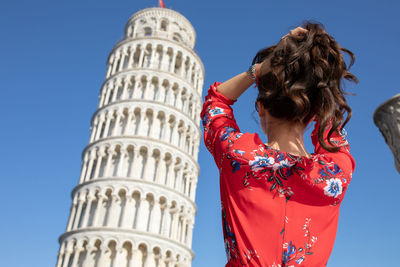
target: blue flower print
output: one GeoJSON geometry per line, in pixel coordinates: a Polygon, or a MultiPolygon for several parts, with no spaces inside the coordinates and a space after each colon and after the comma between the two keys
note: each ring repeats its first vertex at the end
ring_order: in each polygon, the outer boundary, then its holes
{"type": "Polygon", "coordinates": [[[235,236],[235,235],[231,230],[231,228],[228,223],[226,217],[226,213],[223,207],[222,210],[223,230],[223,231],[225,246],[225,250],[228,261],[234,256],[236,256],[232,254],[236,252],[235,251],[237,247],[237,242],[235,236]]]}
{"type": "Polygon", "coordinates": [[[342,182],[340,179],[336,178],[331,178],[325,181],[327,185],[324,187],[324,191],[325,195],[330,196],[335,198],[342,193],[343,189],[342,186],[342,182]]]}
{"type": "Polygon", "coordinates": [[[203,127],[204,126],[208,125],[207,124],[208,118],[207,114],[205,114],[202,120],[203,127]]]}
{"type": "Polygon", "coordinates": [[[202,123],[204,127],[211,123],[212,117],[213,117],[220,114],[226,114],[222,108],[218,107],[216,107],[212,109],[211,110],[209,106],[207,109],[207,111],[202,119],[202,123]]]}
{"type": "Polygon", "coordinates": [[[303,256],[301,257],[295,261],[297,262],[295,263],[299,264],[304,261],[305,257],[303,256]]]}
{"type": "Polygon", "coordinates": [[[285,157],[283,153],[279,153],[277,156],[276,161],[278,162],[284,159],[284,157],[285,157]]]}
{"type": "Polygon", "coordinates": [[[250,160],[249,163],[250,166],[252,171],[257,172],[264,169],[269,166],[273,165],[275,161],[273,157],[270,157],[256,156],[255,155],[254,160],[250,160]]]}
{"type": "Polygon", "coordinates": [[[336,175],[342,171],[337,164],[334,164],[334,169],[333,170],[327,169],[332,173],[330,174],[336,175]]]}
{"type": "Polygon", "coordinates": [[[241,133],[237,133],[236,136],[236,138],[238,138],[244,134],[240,132],[241,133]]]}
{"type": "Polygon", "coordinates": [[[228,241],[226,239],[225,242],[225,251],[228,262],[231,258],[232,257],[230,251],[230,246],[228,241]]]}
{"type": "Polygon", "coordinates": [[[283,257],[282,258],[283,264],[285,264],[290,260],[291,256],[292,255],[296,253],[296,248],[293,244],[292,246],[292,241],[290,241],[288,246],[287,251],[286,249],[283,253],[283,257]]]}
{"type": "Polygon", "coordinates": [[[343,137],[347,137],[347,131],[343,128],[341,132],[341,134],[343,137]]]}
{"type": "Polygon", "coordinates": [[[219,107],[215,107],[215,108],[210,110],[209,113],[211,116],[212,117],[216,115],[224,113],[223,111],[225,110],[219,107]]]}
{"type": "Polygon", "coordinates": [[[220,141],[224,141],[227,140],[228,137],[230,133],[238,131],[236,129],[230,126],[226,126],[223,128],[225,128],[224,132],[221,137],[220,141]]]}
{"type": "Polygon", "coordinates": [[[285,242],[283,245],[284,250],[282,254],[282,261],[284,265],[282,266],[296,266],[294,265],[288,265],[288,263],[293,263],[294,260],[297,264],[299,264],[306,260],[306,255],[312,255],[314,252],[311,251],[311,249],[317,241],[317,237],[312,235],[311,236],[310,225],[311,218],[306,218],[306,221],[302,228],[304,231],[305,242],[304,246],[299,246],[297,247],[292,244],[292,241],[289,242],[289,244],[285,242]]]}
{"type": "Polygon", "coordinates": [[[241,166],[240,162],[237,161],[233,159],[231,161],[231,165],[233,170],[232,171],[233,173],[240,169],[240,164],[241,166]]]}
{"type": "Polygon", "coordinates": [[[255,160],[251,160],[250,159],[249,164],[251,167],[252,171],[258,172],[260,170],[265,169],[265,167],[272,167],[273,170],[276,171],[279,169],[290,167],[294,165],[294,163],[290,163],[287,158],[285,159],[280,154],[276,159],[276,161],[274,157],[267,157],[257,156],[256,155],[255,160]]]}
{"type": "MultiPolygon", "coordinates": [[[[333,169],[329,168],[328,167],[324,162],[324,167],[319,170],[319,174],[325,179],[334,177],[338,175],[338,174],[342,172],[342,171],[337,164],[334,164],[333,169]]],[[[321,160],[321,164],[323,163],[321,160]]]]}
{"type": "Polygon", "coordinates": [[[241,155],[245,154],[245,151],[244,151],[237,149],[233,149],[233,152],[238,154],[241,155]]]}

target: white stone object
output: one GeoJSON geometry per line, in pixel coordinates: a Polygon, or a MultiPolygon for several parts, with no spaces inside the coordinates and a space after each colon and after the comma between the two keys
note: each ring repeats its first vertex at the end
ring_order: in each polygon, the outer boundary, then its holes
{"type": "Polygon", "coordinates": [[[389,146],[394,156],[395,166],[398,172],[400,173],[400,94],[397,94],[380,105],[375,111],[373,117],[374,122],[379,129],[383,136],[386,142],[389,146]]]}
{"type": "Polygon", "coordinates": [[[135,13],[126,23],[124,39],[116,44],[108,58],[105,80],[100,91],[98,108],[92,117],[89,144],[83,149],[81,172],[78,185],[72,190],[72,203],[65,233],[59,237],[60,248],[56,267],[134,267],[162,267],[191,266],[194,254],[191,248],[194,221],[197,210],[195,202],[195,191],[199,174],[198,155],[201,135],[200,126],[200,113],[202,105],[202,90],[204,78],[204,68],[200,59],[193,49],[196,38],[194,28],[184,16],[173,10],[162,8],[148,8],[135,13]]]}

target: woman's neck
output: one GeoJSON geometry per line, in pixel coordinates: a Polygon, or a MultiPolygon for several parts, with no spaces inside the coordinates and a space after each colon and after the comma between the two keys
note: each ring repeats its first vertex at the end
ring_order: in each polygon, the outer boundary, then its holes
{"type": "Polygon", "coordinates": [[[305,128],[301,125],[297,124],[280,122],[275,122],[268,125],[271,127],[267,127],[266,132],[268,140],[267,145],[273,148],[296,155],[300,156],[304,156],[311,157],[310,153],[308,153],[305,147],[303,137],[305,128]]]}

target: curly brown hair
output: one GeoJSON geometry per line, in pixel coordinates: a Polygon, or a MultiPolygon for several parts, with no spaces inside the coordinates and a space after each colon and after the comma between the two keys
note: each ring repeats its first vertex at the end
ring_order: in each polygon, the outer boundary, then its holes
{"type": "Polygon", "coordinates": [[[318,140],[322,147],[330,152],[337,152],[340,148],[331,142],[330,137],[335,130],[338,134],[351,118],[352,110],[347,103],[344,95],[346,94],[341,87],[341,78],[358,83],[358,78],[348,71],[354,63],[355,57],[351,51],[340,46],[333,37],[327,34],[323,25],[319,22],[313,23],[309,21],[304,21],[301,27],[309,31],[303,35],[295,36],[289,35],[281,40],[278,44],[260,50],[253,59],[252,64],[261,63],[265,58],[270,57],[270,71],[258,78],[258,95],[255,103],[255,107],[258,113],[257,101],[261,103],[273,117],[308,124],[315,115],[315,120],[319,121],[318,140]],[[341,51],[345,52],[351,57],[351,62],[347,68],[341,51]],[[328,146],[325,142],[323,135],[325,128],[332,126],[328,134],[328,146]],[[347,113],[346,119],[343,118],[346,111],[347,113]]]}

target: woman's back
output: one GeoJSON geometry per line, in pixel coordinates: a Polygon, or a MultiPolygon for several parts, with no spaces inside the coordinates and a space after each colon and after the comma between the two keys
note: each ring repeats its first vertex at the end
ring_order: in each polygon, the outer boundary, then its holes
{"type": "MultiPolygon", "coordinates": [[[[325,266],[331,253],[336,234],[340,205],[351,179],[355,166],[355,162],[349,151],[349,147],[345,135],[333,133],[330,140],[341,148],[338,152],[327,152],[318,141],[319,122],[316,122],[311,138],[316,149],[311,158],[298,156],[271,148],[264,144],[256,133],[242,133],[236,123],[231,106],[237,100],[231,100],[216,90],[220,83],[215,83],[209,88],[201,114],[204,130],[204,139],[207,149],[211,152],[220,171],[221,206],[224,240],[228,262],[226,266],[325,266]]],[[[326,127],[324,134],[326,142],[330,127],[326,127]]]]}

